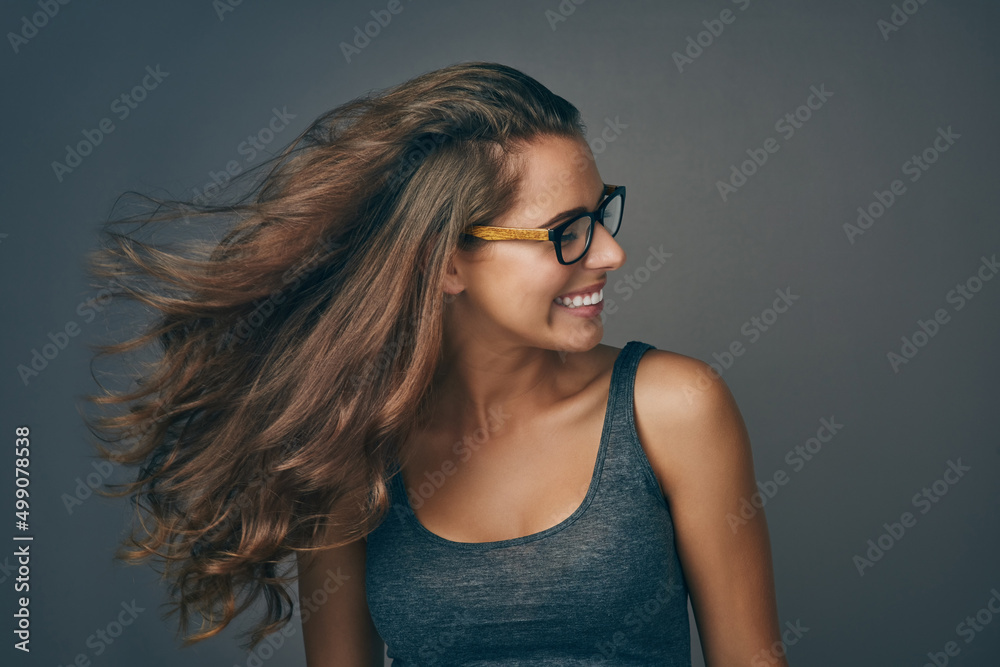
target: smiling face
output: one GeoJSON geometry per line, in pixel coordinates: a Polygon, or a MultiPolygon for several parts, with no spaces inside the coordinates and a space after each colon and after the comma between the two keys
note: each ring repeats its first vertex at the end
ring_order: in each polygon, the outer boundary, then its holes
{"type": "MultiPolygon", "coordinates": [[[[521,345],[572,352],[589,350],[599,343],[604,333],[600,315],[604,303],[573,308],[558,302],[578,295],[583,305],[593,293],[600,293],[609,272],[622,266],[627,255],[601,223],[595,225],[590,248],[581,260],[569,265],[560,264],[551,241],[523,240],[488,241],[489,247],[479,252],[457,251],[446,276],[445,291],[455,296],[448,305],[448,326],[498,349],[521,345]]],[[[520,155],[522,174],[518,198],[508,214],[492,222],[497,226],[523,228],[551,228],[581,213],[596,210],[604,198],[604,185],[589,148],[582,139],[547,135],[531,140],[520,155]]]]}

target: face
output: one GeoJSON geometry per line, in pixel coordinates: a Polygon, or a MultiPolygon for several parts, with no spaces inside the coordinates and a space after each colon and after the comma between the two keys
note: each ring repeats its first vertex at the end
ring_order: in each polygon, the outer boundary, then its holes
{"type": "MultiPolygon", "coordinates": [[[[490,246],[479,252],[457,251],[449,269],[444,289],[449,295],[447,326],[461,337],[472,336],[499,349],[521,345],[572,352],[589,350],[599,343],[604,333],[600,316],[604,299],[591,306],[571,308],[556,301],[601,292],[610,272],[624,265],[626,254],[602,224],[596,223],[591,244],[583,259],[565,266],[558,261],[552,241],[523,240],[486,241],[490,246]]],[[[523,174],[516,203],[508,214],[494,222],[497,226],[523,228],[551,228],[583,212],[593,212],[604,199],[603,183],[588,145],[581,139],[546,136],[534,139],[521,154],[523,174]]]]}

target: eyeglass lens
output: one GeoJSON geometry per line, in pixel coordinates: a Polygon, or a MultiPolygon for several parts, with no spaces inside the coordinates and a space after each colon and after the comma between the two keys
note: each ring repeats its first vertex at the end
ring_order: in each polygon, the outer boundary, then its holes
{"type": "MultiPolygon", "coordinates": [[[[563,231],[560,241],[560,248],[563,261],[569,263],[580,258],[589,244],[589,238],[592,233],[591,216],[585,215],[577,219],[563,231]]],[[[612,236],[617,234],[622,219],[623,197],[619,194],[607,201],[603,211],[603,216],[600,221],[612,236]]]]}

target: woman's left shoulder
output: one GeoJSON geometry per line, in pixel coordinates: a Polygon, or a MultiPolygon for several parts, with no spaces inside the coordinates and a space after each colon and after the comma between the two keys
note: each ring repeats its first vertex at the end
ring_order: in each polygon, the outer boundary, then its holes
{"type": "Polygon", "coordinates": [[[644,353],[637,367],[634,385],[635,410],[651,414],[668,414],[676,418],[681,417],[696,418],[700,415],[708,416],[717,415],[718,410],[729,406],[732,396],[727,386],[713,366],[701,360],[673,351],[651,348],[644,353]]]}
{"type": "Polygon", "coordinates": [[[735,458],[745,458],[750,448],[745,424],[732,394],[719,373],[708,363],[682,354],[665,350],[651,349],[644,353],[637,368],[634,389],[634,409],[637,435],[664,489],[679,488],[685,483],[680,477],[692,480],[735,458]]]}

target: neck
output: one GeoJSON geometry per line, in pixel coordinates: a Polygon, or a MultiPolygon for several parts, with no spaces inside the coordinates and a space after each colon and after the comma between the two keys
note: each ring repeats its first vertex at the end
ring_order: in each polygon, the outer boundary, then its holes
{"type": "Polygon", "coordinates": [[[501,341],[465,327],[460,332],[446,325],[440,364],[435,378],[433,422],[469,432],[496,422],[499,414],[509,416],[535,414],[558,401],[557,382],[559,371],[564,365],[559,353],[506,339],[501,341]]]}

